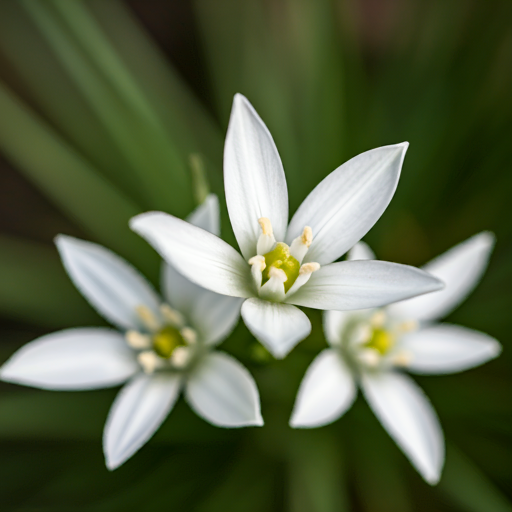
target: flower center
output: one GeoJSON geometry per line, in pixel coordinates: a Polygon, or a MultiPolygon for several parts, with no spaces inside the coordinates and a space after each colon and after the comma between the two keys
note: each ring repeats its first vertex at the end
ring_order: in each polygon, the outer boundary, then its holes
{"type": "Polygon", "coordinates": [[[281,242],[276,244],[275,248],[269,252],[263,255],[265,262],[265,267],[262,273],[262,285],[266,283],[270,278],[270,271],[271,267],[283,270],[287,277],[287,279],[284,283],[285,293],[289,290],[296,280],[299,275],[300,268],[300,264],[298,260],[290,254],[290,247],[286,244],[281,242]]]}
{"type": "Polygon", "coordinates": [[[178,329],[172,326],[168,325],[161,329],[152,336],[152,347],[155,353],[160,357],[164,359],[169,359],[177,347],[183,347],[187,345],[186,342],[178,329]]]}
{"type": "Polygon", "coordinates": [[[395,337],[389,332],[384,329],[380,328],[373,328],[369,340],[362,346],[378,351],[382,356],[388,353],[390,349],[394,346],[395,342],[395,337]]]}

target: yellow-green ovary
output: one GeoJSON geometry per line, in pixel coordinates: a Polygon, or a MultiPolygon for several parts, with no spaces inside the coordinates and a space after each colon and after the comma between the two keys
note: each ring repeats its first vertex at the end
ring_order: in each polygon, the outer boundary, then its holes
{"type": "Polygon", "coordinates": [[[271,266],[284,271],[288,279],[284,282],[285,292],[287,292],[293,284],[299,275],[300,265],[297,259],[290,255],[290,253],[288,245],[284,243],[278,243],[274,249],[264,255],[266,266],[262,273],[262,285],[266,283],[269,279],[269,273],[271,266]]]}
{"type": "Polygon", "coordinates": [[[387,330],[377,328],[373,329],[371,337],[368,342],[364,344],[365,347],[373,349],[377,351],[382,355],[385,355],[392,347],[394,343],[394,338],[387,330]]]}
{"type": "Polygon", "coordinates": [[[186,345],[186,343],[179,331],[179,330],[171,326],[166,326],[155,334],[154,334],[152,339],[154,352],[159,356],[165,359],[170,358],[173,352],[177,347],[186,345]]]}

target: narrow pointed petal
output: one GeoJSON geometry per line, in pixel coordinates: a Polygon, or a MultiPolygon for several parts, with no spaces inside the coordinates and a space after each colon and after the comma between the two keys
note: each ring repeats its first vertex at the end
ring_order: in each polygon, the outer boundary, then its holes
{"type": "Polygon", "coordinates": [[[347,259],[352,261],[357,260],[375,260],[376,258],[375,254],[369,246],[369,245],[362,241],[360,241],[348,252],[347,259]]]}
{"type": "Polygon", "coordinates": [[[351,406],[356,396],[356,386],[350,370],[339,354],[335,350],[326,349],[318,355],[308,369],[300,386],[289,426],[296,428],[313,428],[329,424],[343,415],[351,406]]]}
{"type": "Polygon", "coordinates": [[[449,324],[440,324],[417,331],[406,336],[402,339],[401,346],[410,356],[410,362],[407,366],[408,370],[420,374],[433,374],[454,373],[478,366],[498,356],[501,351],[501,346],[498,341],[488,335],[471,329],[449,324]]]}
{"type": "Polygon", "coordinates": [[[243,299],[220,295],[203,289],[203,292],[195,304],[191,317],[192,326],[197,330],[203,343],[210,345],[216,345],[223,341],[232,331],[238,322],[243,299]]]}
{"type": "Polygon", "coordinates": [[[427,320],[435,320],[446,316],[462,302],[471,292],[479,282],[487,266],[495,241],[494,234],[487,232],[482,232],[461,243],[425,265],[423,269],[445,282],[445,288],[440,291],[393,305],[389,311],[394,314],[408,319],[427,320]]]}
{"type": "Polygon", "coordinates": [[[226,427],[263,426],[263,421],[261,415],[259,394],[254,380],[246,368],[235,359],[221,352],[212,352],[204,358],[187,381],[185,395],[188,402],[198,415],[217,426],[226,427]]]}
{"type": "MultiPolygon", "coordinates": [[[[200,287],[181,275],[170,265],[167,262],[163,261],[161,269],[161,286],[162,294],[168,304],[189,318],[193,310],[193,305],[200,297],[204,292],[204,288],[200,287]]],[[[220,236],[220,217],[218,197],[214,194],[210,194],[201,205],[196,208],[186,219],[190,224],[205,230],[217,236],[220,236]]]]}
{"type": "Polygon", "coordinates": [[[60,234],[55,241],[66,270],[77,288],[98,312],[113,324],[122,329],[140,329],[143,325],[136,311],[137,306],[143,305],[151,310],[157,316],[160,300],[153,288],[140,273],[123,259],[102,246],[60,234]]]}
{"type": "Polygon", "coordinates": [[[122,464],[135,453],[147,442],[161,425],[172,409],[178,397],[182,379],[178,374],[163,374],[150,375],[140,374],[127,384],[123,388],[117,396],[110,410],[104,432],[103,444],[107,467],[111,470],[116,468],[122,464]]]}
{"type": "Polygon", "coordinates": [[[243,302],[241,313],[246,325],[253,335],[278,359],[284,358],[294,347],[300,341],[308,336],[311,331],[311,324],[307,316],[299,309],[290,305],[252,298],[243,302]]]}
{"type": "Polygon", "coordinates": [[[382,373],[372,373],[366,372],[361,377],[361,384],[366,399],[381,423],[426,481],[432,485],[436,484],[439,480],[445,456],[444,440],[443,435],[437,416],[428,399],[423,392],[410,377],[402,374],[390,372],[382,373]]]}
{"type": "Polygon", "coordinates": [[[44,336],[25,345],[12,356],[0,369],[0,380],[39,388],[55,390],[76,390],[95,389],[119,385],[140,370],[133,351],[129,348],[124,338],[119,332],[104,328],[82,328],[64,330],[44,336]]]}
{"type": "Polygon", "coordinates": [[[133,217],[130,222],[130,227],[149,242],[159,253],[165,259],[187,278],[198,285],[220,294],[238,297],[248,297],[253,295],[250,280],[250,267],[236,250],[219,238],[206,231],[170,215],[159,212],[150,212],[133,217]]]}
{"type": "Polygon", "coordinates": [[[360,154],[342,165],[325,178],[309,195],[299,208],[291,220],[287,236],[287,243],[290,244],[302,231],[305,226],[311,226],[313,234],[313,241],[305,258],[305,262],[314,261],[324,265],[337,259],[346,252],[367,233],[384,212],[395,192],[408,143],[403,143],[379,148],[360,154]]]}
{"type": "Polygon", "coordinates": [[[323,327],[325,336],[328,342],[332,346],[340,346],[345,328],[354,320],[358,318],[361,314],[359,311],[341,311],[331,310],[329,311],[325,311],[323,317],[323,327]]]}
{"type": "Polygon", "coordinates": [[[313,273],[309,281],[293,295],[286,299],[287,303],[319,309],[330,310],[353,310],[380,307],[404,298],[410,297],[440,289],[443,285],[439,280],[423,271],[414,267],[381,261],[344,261],[321,267],[317,272],[313,273]]]}
{"type": "Polygon", "coordinates": [[[285,237],[288,220],[288,196],[285,176],[280,157],[271,135],[267,128],[247,99],[239,93],[235,96],[224,149],[224,181],[227,205],[232,226],[242,253],[247,261],[256,254],[256,246],[261,230],[257,220],[263,217],[268,218],[272,225],[276,239],[282,241],[285,237]]]}
{"type": "Polygon", "coordinates": [[[209,194],[203,203],[199,206],[187,217],[186,221],[197,227],[205,230],[217,236],[220,236],[220,213],[218,197],[214,194],[209,194]]]}

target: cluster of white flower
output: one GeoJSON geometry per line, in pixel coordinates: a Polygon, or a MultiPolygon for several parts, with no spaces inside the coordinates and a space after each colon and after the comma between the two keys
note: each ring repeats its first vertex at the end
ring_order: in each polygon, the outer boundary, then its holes
{"type": "Polygon", "coordinates": [[[185,221],[161,212],[144,213],[131,220],[131,228],[149,241],[165,260],[162,269],[162,298],[130,264],[101,246],[62,235],[55,240],[68,274],[86,299],[116,328],[77,328],[43,336],[20,349],[0,369],[1,380],[47,389],[78,390],[116,386],[127,381],[115,400],[105,425],[104,448],[107,466],[113,470],[129,458],[151,437],[171,411],[181,390],[190,406],[210,423],[224,427],[263,426],[257,387],[251,375],[238,361],[214,348],[229,335],[241,315],[250,331],[276,358],[283,358],[312,331],[309,319],[297,306],[324,310],[324,331],[330,347],[321,352],[310,366],[301,385],[289,425],[295,428],[319,427],[338,419],[355,400],[357,383],[382,424],[429,484],[438,482],[444,460],[443,438],[437,417],[425,395],[402,370],[425,374],[454,372],[477,366],[499,355],[501,345],[487,335],[449,324],[433,325],[432,321],[447,314],[466,297],[482,276],[494,243],[493,235],[483,232],[454,248],[421,269],[376,260],[368,246],[359,241],[382,215],[395,192],[408,143],[381,147],[356,156],[331,173],[308,196],[288,224],[288,196],[283,166],[270,133],[248,101],[242,95],[235,96],[224,153],[224,179],[228,211],[241,254],[219,238],[219,205],[213,194],[185,221]],[[335,261],[350,250],[346,261],[335,261]]]}

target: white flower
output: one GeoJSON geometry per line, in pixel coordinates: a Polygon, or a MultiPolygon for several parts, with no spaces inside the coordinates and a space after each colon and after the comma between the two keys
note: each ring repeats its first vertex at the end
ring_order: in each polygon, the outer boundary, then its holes
{"type": "Polygon", "coordinates": [[[242,306],[242,316],[247,326],[275,357],[282,358],[312,330],[309,319],[296,305],[320,309],[346,310],[376,307],[438,289],[443,285],[438,280],[419,270],[411,267],[384,262],[333,262],[352,247],[378,220],[394,194],[408,143],[379,148],[359,155],[338,168],[319,184],[305,200],[288,225],[288,197],[285,177],[280,158],[270,133],[246,98],[236,94],[226,140],[224,156],[224,174],[226,198],[231,223],[243,256],[221,239],[167,214],[151,212],[137,216],[131,222],[132,229],[148,240],[180,273],[199,285],[218,293],[247,299],[242,306]]]}
{"type": "MultiPolygon", "coordinates": [[[[88,300],[119,331],[106,328],[85,328],[69,329],[44,336],[24,346],[8,360],[0,370],[1,380],[52,390],[82,390],[116,386],[128,380],[114,401],[104,429],[104,449],[107,467],[114,470],[145,444],[163,422],[173,407],[182,388],[187,401],[196,413],[214,425],[225,427],[263,425],[257,387],[247,369],[227,354],[213,350],[232,330],[239,319],[241,300],[212,293],[191,283],[165,263],[162,269],[162,288],[165,304],[146,280],[127,262],[99,245],[60,235],[55,239],[66,269],[77,287],[88,300]]],[[[189,221],[218,233],[218,202],[216,196],[210,196],[191,216],[189,221]]]]}
{"type": "MultiPolygon", "coordinates": [[[[474,288],[485,270],[494,242],[494,237],[488,233],[481,233],[458,245],[426,265],[424,269],[447,283],[443,290],[378,309],[354,312],[327,311],[324,317],[324,331],[331,347],[320,353],[308,369],[300,387],[290,422],[293,427],[318,427],[335,421],[350,407],[356,396],[356,382],[358,382],[369,404],[382,424],[428,483],[433,484],[438,482],[444,461],[444,440],[436,414],[424,393],[401,369],[420,374],[440,374],[462,371],[479,365],[498,356],[501,350],[499,343],[488,335],[473,330],[450,324],[436,324],[432,322],[452,311],[474,288]]],[[[361,242],[348,254],[354,259],[367,259],[375,257],[367,245],[361,242]]]]}

